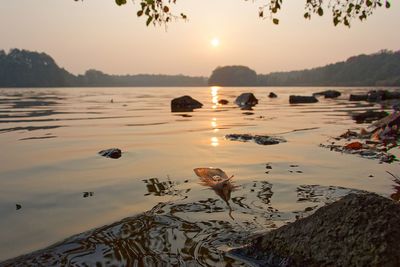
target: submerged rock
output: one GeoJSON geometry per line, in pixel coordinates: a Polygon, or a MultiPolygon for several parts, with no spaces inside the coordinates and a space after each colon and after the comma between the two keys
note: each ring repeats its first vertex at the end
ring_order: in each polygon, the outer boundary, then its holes
{"type": "Polygon", "coordinates": [[[270,98],[277,98],[278,97],[274,92],[270,92],[268,96],[270,98]]]}
{"type": "Polygon", "coordinates": [[[255,239],[250,246],[233,250],[231,254],[238,258],[243,258],[254,265],[265,266],[400,266],[400,260],[400,229],[398,225],[400,218],[400,206],[391,200],[372,193],[366,194],[350,194],[338,201],[317,210],[313,215],[282,227],[255,239]]]}
{"type": "Polygon", "coordinates": [[[242,134],[227,134],[229,135],[225,135],[225,138],[232,141],[240,141],[244,142],[253,141],[256,143],[260,145],[272,145],[281,143],[287,141],[284,139],[279,137],[267,136],[258,135],[242,134]]]}
{"type": "Polygon", "coordinates": [[[251,107],[256,105],[257,103],[258,105],[258,100],[254,95],[253,93],[242,93],[241,95],[236,98],[235,102],[238,106],[246,108],[247,107],[251,107]]]}
{"type": "Polygon", "coordinates": [[[324,96],[326,98],[336,98],[342,95],[341,94],[339,91],[333,90],[327,90],[325,91],[318,92],[313,94],[313,96],[324,96]]]}
{"type": "Polygon", "coordinates": [[[113,148],[109,149],[103,150],[97,153],[104,157],[116,159],[120,158],[122,154],[121,150],[117,148],[113,148]]]}
{"type": "Polygon", "coordinates": [[[204,105],[198,101],[187,95],[181,97],[173,99],[171,102],[171,111],[174,112],[190,112],[194,110],[195,109],[200,108],[204,105]]]}
{"type": "Polygon", "coordinates": [[[304,103],[314,103],[318,102],[318,99],[314,96],[304,96],[290,95],[289,99],[289,103],[291,104],[304,103]]]}

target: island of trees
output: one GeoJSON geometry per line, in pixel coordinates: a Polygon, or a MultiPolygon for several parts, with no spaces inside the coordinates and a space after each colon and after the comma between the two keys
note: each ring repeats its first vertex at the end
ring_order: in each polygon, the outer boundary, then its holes
{"type": "Polygon", "coordinates": [[[256,72],[245,66],[231,66],[219,67],[215,69],[209,79],[209,85],[230,86],[400,86],[400,51],[395,52],[383,50],[377,53],[369,55],[362,55],[351,57],[345,61],[316,68],[304,70],[285,72],[276,72],[268,74],[260,74],[256,75],[256,72]]]}
{"type": "Polygon", "coordinates": [[[148,74],[126,75],[109,75],[97,70],[88,70],[82,75],[73,75],[64,69],[59,67],[54,60],[48,55],[44,53],[31,52],[26,50],[12,49],[8,54],[0,49],[0,87],[105,87],[144,86],[172,86],[176,87],[185,86],[207,86],[207,77],[193,77],[181,75],[162,75],[148,74]]]}
{"type": "Polygon", "coordinates": [[[228,86],[400,86],[400,51],[395,52],[384,50],[374,54],[354,56],[342,62],[311,69],[287,72],[276,72],[268,74],[258,74],[247,66],[231,66],[217,67],[208,79],[204,77],[193,77],[181,75],[160,75],[148,74],[126,75],[109,75],[97,70],[88,70],[82,75],[74,75],[59,67],[54,60],[48,54],[16,49],[12,49],[8,54],[0,49],[0,87],[97,87],[172,86],[176,87],[183,86],[205,86],[209,85],[228,86]]]}

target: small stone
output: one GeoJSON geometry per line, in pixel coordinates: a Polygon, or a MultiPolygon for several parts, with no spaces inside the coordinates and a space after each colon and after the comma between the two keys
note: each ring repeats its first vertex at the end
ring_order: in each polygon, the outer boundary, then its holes
{"type": "Polygon", "coordinates": [[[268,96],[270,98],[277,98],[278,97],[274,92],[270,92],[268,96]]]}
{"type": "Polygon", "coordinates": [[[122,154],[121,150],[117,148],[112,148],[110,149],[103,150],[97,153],[101,155],[101,156],[109,158],[116,159],[120,158],[122,154]]]}
{"type": "Polygon", "coordinates": [[[226,105],[230,102],[229,101],[225,99],[221,99],[217,102],[222,105],[226,105]]]}

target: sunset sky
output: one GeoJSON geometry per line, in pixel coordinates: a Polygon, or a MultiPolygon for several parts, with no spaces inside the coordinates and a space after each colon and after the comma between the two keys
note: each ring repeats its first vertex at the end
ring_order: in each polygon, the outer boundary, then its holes
{"type": "Polygon", "coordinates": [[[49,53],[59,65],[76,74],[92,68],[113,74],[160,73],[166,74],[209,75],[215,67],[226,65],[246,65],[261,73],[309,68],[343,60],[353,55],[376,52],[382,49],[400,50],[400,4],[394,0],[390,9],[380,8],[366,22],[353,21],[351,29],[342,26],[334,27],[331,15],[327,10],[322,18],[316,16],[310,21],[303,19],[305,0],[285,0],[282,11],[278,15],[281,23],[277,27],[268,19],[263,20],[258,17],[258,8],[264,1],[225,0],[180,0],[171,8],[178,14],[183,12],[189,16],[188,22],[180,21],[170,23],[167,30],[163,27],[145,27],[145,19],[136,17],[139,0],[118,8],[113,0],[87,0],[76,2],[72,0],[2,0],[0,12],[0,49],[20,48],[49,53]]]}

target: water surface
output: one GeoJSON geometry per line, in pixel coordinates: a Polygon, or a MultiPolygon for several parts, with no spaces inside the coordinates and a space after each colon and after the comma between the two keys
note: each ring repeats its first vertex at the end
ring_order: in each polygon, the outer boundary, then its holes
{"type": "MultiPolygon", "coordinates": [[[[125,265],[136,263],[155,265],[167,262],[178,265],[238,266],[242,265],[224,254],[225,249],[245,243],[250,235],[272,229],[291,221],[351,191],[342,187],[375,192],[388,197],[396,192],[396,185],[387,171],[399,174],[399,163],[388,164],[330,151],[318,145],[350,129],[358,129],[368,124],[356,124],[351,118],[351,114],[369,109],[382,109],[381,105],[346,101],[350,92],[366,91],[371,88],[338,89],[345,93],[337,100],[320,98],[319,104],[289,105],[288,96],[293,93],[307,95],[327,88],[205,88],[74,88],[52,89],[0,89],[0,142],[2,149],[0,160],[0,261],[46,247],[77,233],[85,233],[66,240],[61,247],[48,251],[48,259],[58,260],[61,255],[69,254],[70,263],[81,263],[125,265]],[[192,170],[198,167],[218,167],[233,177],[238,190],[233,191],[228,205],[211,190],[202,186],[192,170]],[[224,134],[241,133],[275,135],[287,139],[286,143],[269,146],[225,140],[224,134]],[[203,108],[188,113],[170,113],[170,99],[187,94],[205,104],[203,108]],[[242,110],[232,103],[241,92],[254,92],[260,103],[251,110],[242,110]],[[113,147],[123,150],[122,157],[116,160],[101,157],[96,152],[113,147]],[[269,100],[267,96],[270,91],[277,93],[279,98],[269,100]],[[228,99],[230,104],[223,106],[217,104],[219,99],[228,99]],[[16,204],[20,204],[22,209],[16,210],[16,204]]],[[[399,154],[397,147],[392,153],[399,154]]]]}

